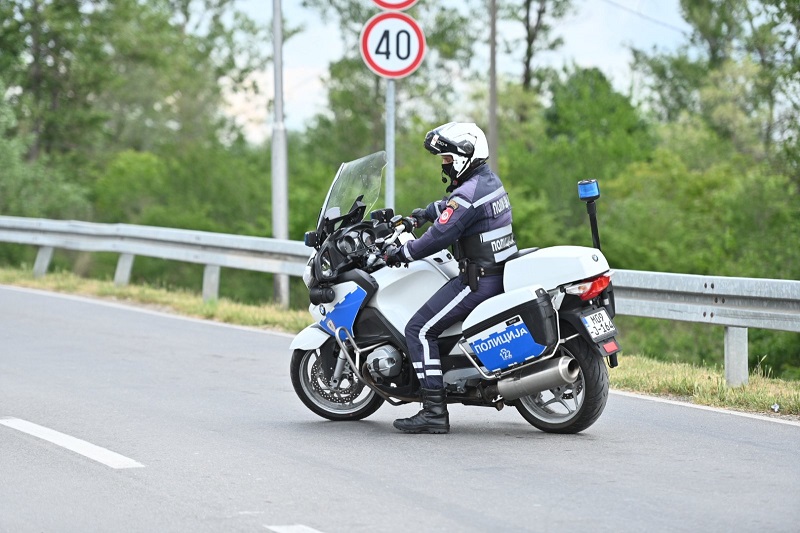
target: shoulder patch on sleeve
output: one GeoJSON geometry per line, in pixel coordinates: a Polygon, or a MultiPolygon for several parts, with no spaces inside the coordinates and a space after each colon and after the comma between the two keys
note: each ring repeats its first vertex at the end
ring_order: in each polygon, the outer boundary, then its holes
{"type": "Polygon", "coordinates": [[[453,214],[454,210],[452,207],[448,206],[441,214],[439,218],[438,219],[439,224],[445,224],[449,221],[452,214],[453,214]]]}
{"type": "Polygon", "coordinates": [[[458,209],[459,205],[456,201],[451,199],[447,204],[447,206],[452,208],[454,210],[458,209]]]}

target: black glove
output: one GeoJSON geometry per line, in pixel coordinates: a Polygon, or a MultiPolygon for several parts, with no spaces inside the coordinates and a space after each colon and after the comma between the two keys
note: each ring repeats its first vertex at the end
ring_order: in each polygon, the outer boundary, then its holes
{"type": "Polygon", "coordinates": [[[410,232],[416,227],[416,223],[414,219],[410,217],[404,217],[397,215],[390,220],[391,224],[396,228],[402,226],[404,232],[410,232]]]}
{"type": "Polygon", "coordinates": [[[390,267],[398,267],[402,264],[407,262],[402,252],[400,247],[393,246],[386,249],[385,253],[383,258],[385,263],[390,267]]]}
{"type": "Polygon", "coordinates": [[[415,227],[416,229],[416,220],[411,217],[403,217],[400,223],[403,227],[405,232],[412,232],[415,227]]]}
{"type": "Polygon", "coordinates": [[[411,217],[414,221],[416,228],[419,228],[429,221],[427,215],[426,209],[422,208],[416,208],[411,212],[411,217]]]}

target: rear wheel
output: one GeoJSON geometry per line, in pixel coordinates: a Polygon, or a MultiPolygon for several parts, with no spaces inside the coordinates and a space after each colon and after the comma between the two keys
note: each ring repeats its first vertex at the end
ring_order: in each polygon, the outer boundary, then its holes
{"type": "Polygon", "coordinates": [[[528,422],[542,431],[554,433],[577,433],[591,426],[599,417],[603,411],[608,397],[608,373],[604,359],[596,355],[593,349],[582,337],[578,336],[561,345],[556,356],[566,356],[574,358],[579,364],[581,370],[576,382],[517,399],[515,405],[519,412],[528,422]]]}
{"type": "Polygon", "coordinates": [[[300,399],[311,411],[324,418],[335,421],[352,420],[360,420],[372,414],[380,407],[384,400],[372,390],[359,381],[347,364],[338,387],[334,389],[324,376],[321,368],[318,350],[295,350],[291,358],[290,371],[293,388],[300,399]]]}

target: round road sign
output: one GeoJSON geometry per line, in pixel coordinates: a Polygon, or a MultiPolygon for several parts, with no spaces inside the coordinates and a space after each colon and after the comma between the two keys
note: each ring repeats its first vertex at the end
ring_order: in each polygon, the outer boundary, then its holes
{"type": "Polygon", "coordinates": [[[426,44],[424,34],[416,21],[406,14],[399,12],[383,12],[374,16],[365,24],[360,37],[360,51],[365,62],[372,71],[385,78],[402,78],[414,72],[420,65],[424,56],[426,44]]]}
{"type": "Polygon", "coordinates": [[[373,0],[373,2],[383,9],[392,10],[404,10],[410,7],[415,4],[419,0],[373,0]]]}

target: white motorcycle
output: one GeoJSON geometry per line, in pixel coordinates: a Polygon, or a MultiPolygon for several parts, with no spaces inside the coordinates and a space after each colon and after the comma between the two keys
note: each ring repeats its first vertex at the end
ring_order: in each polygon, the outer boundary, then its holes
{"type": "MultiPolygon", "coordinates": [[[[310,292],[312,323],[293,339],[290,371],[293,386],[301,401],[314,413],[329,420],[360,420],[372,414],[386,401],[394,405],[419,401],[419,383],[413,370],[403,332],[409,319],[440,287],[459,274],[458,264],[449,252],[442,251],[399,268],[388,268],[382,259],[385,249],[414,238],[412,220],[394,215],[391,209],[374,210],[366,221],[364,217],[380,194],[386,152],[379,152],[341,165],[329,190],[315,230],[305,234],[305,244],[315,249],[306,267],[304,281],[310,292]]],[[[615,367],[620,346],[615,338],[613,290],[610,281],[612,273],[599,245],[594,202],[600,195],[596,182],[591,181],[579,183],[579,195],[587,204],[595,247],[563,246],[523,249],[506,261],[503,276],[504,292],[478,305],[465,320],[444,331],[438,342],[448,403],[495,407],[514,406],[531,425],[547,432],[576,433],[592,425],[602,413],[608,396],[608,366],[615,367]]]]}

